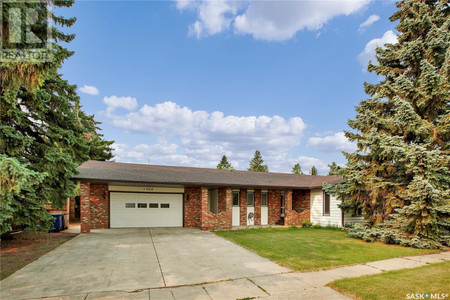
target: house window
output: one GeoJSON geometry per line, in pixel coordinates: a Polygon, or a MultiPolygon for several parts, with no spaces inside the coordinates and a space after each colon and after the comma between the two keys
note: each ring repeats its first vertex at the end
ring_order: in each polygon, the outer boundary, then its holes
{"type": "Polygon", "coordinates": [[[149,203],[149,208],[158,208],[159,207],[158,203],[149,203]]]}
{"type": "Polygon", "coordinates": [[[235,191],[237,192],[232,192],[232,200],[233,206],[239,206],[239,192],[235,191]]]}
{"type": "Polygon", "coordinates": [[[328,194],[324,191],[323,194],[323,215],[325,216],[329,216],[330,214],[330,195],[328,194]]]}
{"type": "Polygon", "coordinates": [[[248,192],[247,195],[247,206],[254,206],[254,193],[252,192],[248,192]]]}
{"type": "Polygon", "coordinates": [[[285,195],[283,194],[281,194],[281,204],[280,202],[281,210],[281,216],[284,217],[285,215],[285,195]]]}
{"type": "Polygon", "coordinates": [[[353,211],[351,216],[354,217],[361,217],[362,215],[362,207],[358,207],[355,211],[353,211]]]}
{"type": "Polygon", "coordinates": [[[170,208],[170,204],[166,203],[161,203],[160,206],[162,208],[170,208]]]}
{"type": "Polygon", "coordinates": [[[266,193],[261,193],[261,206],[266,207],[268,202],[268,194],[266,193]]]}
{"type": "Polygon", "coordinates": [[[135,203],[126,203],[125,206],[127,208],[135,208],[135,206],[136,208],[135,203]]]}

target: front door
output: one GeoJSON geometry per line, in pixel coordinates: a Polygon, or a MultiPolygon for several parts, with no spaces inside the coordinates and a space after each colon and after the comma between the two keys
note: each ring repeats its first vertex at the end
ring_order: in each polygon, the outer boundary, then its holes
{"type": "Polygon", "coordinates": [[[239,191],[233,191],[232,194],[232,226],[239,226],[240,224],[240,206],[239,195],[239,191]]]}
{"type": "Polygon", "coordinates": [[[285,215],[285,196],[283,193],[281,196],[281,217],[284,217],[285,215]]]}
{"type": "Polygon", "coordinates": [[[254,192],[248,192],[247,195],[247,225],[254,225],[255,216],[254,215],[254,192]]]}
{"type": "Polygon", "coordinates": [[[266,192],[262,192],[264,193],[261,193],[261,225],[268,225],[268,195],[266,192]]]}

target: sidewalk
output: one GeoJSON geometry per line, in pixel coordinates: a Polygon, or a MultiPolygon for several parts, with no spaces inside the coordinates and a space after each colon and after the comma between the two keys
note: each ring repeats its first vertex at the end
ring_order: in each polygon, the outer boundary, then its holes
{"type": "Polygon", "coordinates": [[[154,300],[163,299],[181,299],[185,300],[194,299],[198,300],[225,299],[242,299],[246,298],[271,299],[351,299],[324,285],[335,280],[345,278],[376,274],[385,271],[419,267],[432,263],[437,263],[450,260],[450,252],[442,252],[442,253],[390,259],[342,267],[329,270],[305,273],[293,272],[272,275],[252,277],[218,282],[206,283],[198,285],[139,290],[135,291],[120,291],[70,295],[45,299],[116,299],[150,299],[154,300]]]}

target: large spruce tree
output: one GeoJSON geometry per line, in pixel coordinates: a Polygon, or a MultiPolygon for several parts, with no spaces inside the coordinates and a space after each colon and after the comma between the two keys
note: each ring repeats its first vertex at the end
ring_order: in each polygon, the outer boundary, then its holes
{"type": "Polygon", "coordinates": [[[328,175],[339,175],[340,170],[341,168],[336,162],[332,162],[332,163],[328,165],[329,169],[329,171],[328,175]]]}
{"type": "Polygon", "coordinates": [[[248,171],[259,172],[268,172],[268,166],[263,164],[264,162],[264,161],[261,154],[259,150],[256,150],[254,156],[250,162],[249,166],[248,171]]]}
{"type": "Polygon", "coordinates": [[[354,208],[361,206],[369,229],[358,229],[351,234],[366,240],[378,240],[417,247],[427,247],[449,245],[450,183],[450,112],[449,108],[450,90],[450,53],[449,49],[450,37],[450,28],[449,5],[447,1],[429,1],[405,0],[398,3],[398,11],[391,17],[391,21],[397,21],[398,43],[390,44],[376,50],[378,64],[369,63],[368,70],[383,78],[378,84],[365,83],[365,91],[371,98],[361,101],[357,109],[356,119],[349,121],[349,125],[354,131],[346,132],[346,136],[357,143],[358,149],[353,153],[344,153],[348,161],[346,168],[339,170],[346,182],[340,185],[326,187],[330,192],[338,194],[345,204],[354,208]]]}
{"type": "Polygon", "coordinates": [[[217,169],[230,170],[234,170],[234,169],[231,164],[228,160],[226,156],[227,155],[223,155],[221,160],[217,166],[217,169]]]}
{"type": "MultiPolygon", "coordinates": [[[[0,180],[1,184],[0,195],[0,233],[11,230],[12,225],[23,225],[32,230],[39,228],[46,230],[52,226],[52,218],[46,209],[50,207],[60,208],[65,204],[68,197],[73,195],[75,184],[69,179],[75,174],[77,166],[89,159],[107,160],[112,157],[110,146],[112,142],[104,140],[98,132],[98,124],[93,117],[84,113],[81,108],[75,85],[71,85],[57,73],[64,61],[74,53],[59,45],[60,41],[69,42],[75,37],[56,28],[52,28],[52,44],[51,57],[48,61],[24,62],[2,62],[0,76],[1,83],[0,90],[0,180]]],[[[36,36],[44,38],[42,29],[46,26],[46,11],[43,3],[23,1],[15,5],[33,8],[40,12],[38,22],[32,29],[36,36]]],[[[60,16],[52,15],[53,21],[58,26],[70,26],[75,22],[74,18],[67,19],[60,16]]],[[[52,4],[58,7],[70,7],[74,1],[56,1],[52,4]]],[[[2,29],[9,28],[8,19],[4,17],[2,29]]],[[[2,31],[3,36],[9,32],[2,31]]]]}

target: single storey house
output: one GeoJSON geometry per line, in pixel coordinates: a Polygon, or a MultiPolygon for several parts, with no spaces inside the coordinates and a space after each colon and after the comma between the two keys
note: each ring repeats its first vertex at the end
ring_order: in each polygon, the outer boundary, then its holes
{"type": "Polygon", "coordinates": [[[342,226],[359,219],[343,213],[338,206],[340,200],[325,193],[322,188],[323,183],[342,183],[342,178],[335,176],[320,176],[257,172],[138,164],[96,161],[87,161],[78,168],[79,174],[72,179],[80,182],[80,212],[81,232],[88,233],[91,229],[137,227],[198,227],[204,230],[229,229],[235,226],[270,225],[299,226],[304,221],[322,225],[342,226]]]}

